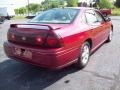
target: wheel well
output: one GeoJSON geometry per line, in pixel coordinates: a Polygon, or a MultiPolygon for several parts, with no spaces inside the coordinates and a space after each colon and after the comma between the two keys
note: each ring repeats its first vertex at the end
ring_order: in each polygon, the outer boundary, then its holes
{"type": "Polygon", "coordinates": [[[87,39],[86,42],[88,42],[90,44],[90,48],[92,48],[92,40],[91,39],[87,39]]]}
{"type": "Polygon", "coordinates": [[[112,30],[113,32],[113,25],[111,25],[112,30]]]}

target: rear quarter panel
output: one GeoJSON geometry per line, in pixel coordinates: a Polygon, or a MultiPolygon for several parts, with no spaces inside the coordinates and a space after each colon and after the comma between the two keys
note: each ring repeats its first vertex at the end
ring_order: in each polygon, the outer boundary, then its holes
{"type": "Polygon", "coordinates": [[[71,24],[67,27],[57,30],[53,31],[57,34],[60,35],[63,41],[63,45],[62,49],[65,50],[72,51],[71,54],[71,55],[68,56],[71,57],[73,59],[77,58],[79,56],[80,52],[80,48],[84,41],[88,39],[91,35],[90,34],[91,30],[90,32],[88,25],[86,25],[81,23],[73,24],[74,23],[71,24]]]}

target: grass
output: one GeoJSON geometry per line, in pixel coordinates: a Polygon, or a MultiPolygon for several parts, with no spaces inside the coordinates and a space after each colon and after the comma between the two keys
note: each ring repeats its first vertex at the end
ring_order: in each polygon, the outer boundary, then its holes
{"type": "Polygon", "coordinates": [[[23,16],[16,16],[12,18],[13,20],[20,19],[25,19],[25,16],[21,15],[23,16]]]}
{"type": "Polygon", "coordinates": [[[112,16],[120,16],[120,8],[115,8],[113,9],[112,10],[112,16]]]}

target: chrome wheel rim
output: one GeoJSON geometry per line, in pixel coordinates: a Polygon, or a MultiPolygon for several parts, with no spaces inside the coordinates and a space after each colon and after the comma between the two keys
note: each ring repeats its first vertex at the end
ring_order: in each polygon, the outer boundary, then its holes
{"type": "Polygon", "coordinates": [[[109,36],[109,39],[111,42],[112,38],[113,33],[111,29],[109,36]]]}
{"type": "Polygon", "coordinates": [[[89,50],[89,46],[87,45],[85,45],[82,49],[81,60],[83,64],[86,64],[88,62],[89,58],[89,52],[90,54],[89,50]]]}

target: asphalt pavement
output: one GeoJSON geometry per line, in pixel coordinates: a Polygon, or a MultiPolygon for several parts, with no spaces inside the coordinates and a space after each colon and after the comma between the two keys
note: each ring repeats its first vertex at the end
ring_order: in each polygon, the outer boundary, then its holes
{"type": "Polygon", "coordinates": [[[0,24],[0,90],[120,90],[120,17],[115,16],[113,17],[112,18],[111,16],[114,27],[114,34],[112,42],[103,44],[96,52],[92,55],[88,64],[85,68],[81,70],[77,70],[74,66],[70,66],[61,70],[55,71],[51,71],[46,69],[40,68],[30,65],[21,63],[14,60],[12,60],[6,57],[3,50],[3,44],[6,39],[7,33],[10,23],[15,23],[26,22],[26,20],[15,20],[5,21],[4,24],[0,24]]]}

